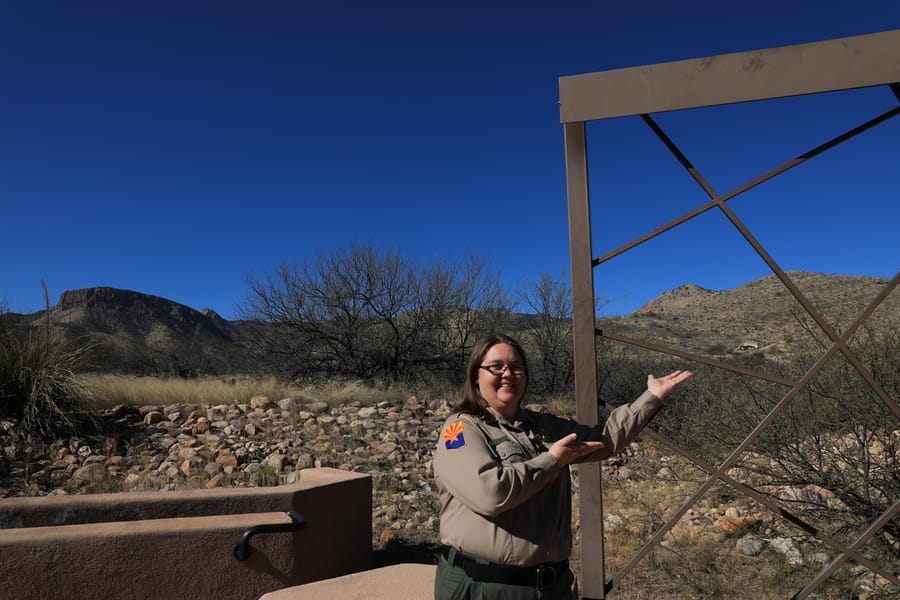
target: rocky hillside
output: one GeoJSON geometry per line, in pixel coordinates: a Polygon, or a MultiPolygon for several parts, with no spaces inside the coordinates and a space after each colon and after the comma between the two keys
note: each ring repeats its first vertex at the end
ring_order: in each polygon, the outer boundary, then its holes
{"type": "MultiPolygon", "coordinates": [[[[811,337],[807,327],[820,331],[786,287],[776,276],[772,275],[745,284],[730,290],[715,291],[689,284],[667,292],[627,316],[600,320],[601,328],[661,344],[677,345],[696,352],[719,354],[744,350],[761,350],[772,356],[788,353],[794,342],[811,337]]],[[[887,279],[857,276],[828,275],[794,271],[787,273],[799,290],[831,324],[839,330],[846,328],[888,283],[887,279]]],[[[895,292],[884,301],[874,317],[897,319],[900,315],[900,292],[895,292]]]]}

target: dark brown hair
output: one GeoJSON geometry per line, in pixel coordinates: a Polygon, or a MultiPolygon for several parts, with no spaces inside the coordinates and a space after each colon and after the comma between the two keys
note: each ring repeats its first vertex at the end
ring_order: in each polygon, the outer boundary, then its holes
{"type": "Polygon", "coordinates": [[[492,416],[487,407],[487,402],[480,393],[477,384],[480,366],[487,352],[494,346],[498,344],[506,344],[512,347],[518,354],[525,369],[526,383],[527,390],[527,377],[528,371],[527,358],[521,344],[516,340],[504,334],[492,334],[476,342],[471,350],[466,369],[466,377],[463,389],[463,397],[459,404],[453,408],[453,413],[464,413],[488,418],[492,416]]]}

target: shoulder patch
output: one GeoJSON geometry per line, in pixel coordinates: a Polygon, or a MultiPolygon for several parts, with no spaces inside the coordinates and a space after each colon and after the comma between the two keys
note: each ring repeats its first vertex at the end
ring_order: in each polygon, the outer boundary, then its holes
{"type": "Polygon", "coordinates": [[[459,448],[465,445],[463,429],[463,422],[459,420],[447,426],[444,431],[443,438],[446,449],[454,449],[459,448]]]}

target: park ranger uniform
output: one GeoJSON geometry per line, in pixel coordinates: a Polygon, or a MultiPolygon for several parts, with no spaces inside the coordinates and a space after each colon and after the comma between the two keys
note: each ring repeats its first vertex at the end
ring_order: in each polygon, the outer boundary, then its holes
{"type": "Polygon", "coordinates": [[[519,408],[512,422],[493,416],[486,418],[465,414],[453,414],[445,421],[434,455],[434,470],[441,503],[440,537],[447,550],[439,567],[435,585],[437,598],[499,597],[520,598],[573,598],[577,592],[567,561],[571,550],[571,484],[568,467],[561,467],[548,449],[552,443],[574,432],[581,441],[602,441],[605,446],[585,459],[589,461],[601,460],[620,451],[633,441],[661,407],[662,402],[646,391],[635,401],[613,410],[604,424],[592,428],[567,419],[519,408]]]}

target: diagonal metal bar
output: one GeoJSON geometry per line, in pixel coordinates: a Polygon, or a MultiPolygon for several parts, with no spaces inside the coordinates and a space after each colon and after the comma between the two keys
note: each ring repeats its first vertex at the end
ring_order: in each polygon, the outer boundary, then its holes
{"type": "MultiPolygon", "coordinates": [[[[717,478],[739,491],[751,497],[758,502],[839,552],[846,553],[856,561],[896,584],[900,586],[900,579],[860,553],[843,544],[779,505],[766,495],[724,473],[717,478]]],[[[643,433],[669,448],[701,469],[711,475],[715,473],[715,467],[682,447],[669,437],[648,427],[643,433]]],[[[616,406],[606,403],[606,409],[611,410],[616,406]]]]}
{"type": "MultiPolygon", "coordinates": [[[[763,419],[731,453],[711,475],[672,517],[644,544],[632,560],[627,563],[612,581],[618,581],[634,568],[678,521],[687,511],[694,504],[703,496],[720,476],[726,473],[745,449],[757,439],[793,400],[796,396],[812,379],[840,348],[839,342],[844,340],[839,340],[834,342],[773,408],[763,419]]],[[[844,335],[845,339],[853,335],[862,321],[858,319],[847,330],[844,335]]]]}
{"type": "MultiPolygon", "coordinates": [[[[726,204],[727,198],[718,195],[712,187],[678,147],[649,115],[643,114],[642,118],[670,151],[707,194],[714,205],[719,207],[739,232],[788,289],[795,298],[832,341],[840,340],[837,333],[780,267],[732,210],[726,204]]],[[[770,178],[819,154],[899,113],[899,106],[813,149],[764,176],[760,181],[770,178]]],[[[843,347],[842,352],[851,360],[849,348],[843,347]]],[[[866,382],[875,383],[870,375],[866,382]]],[[[886,398],[883,389],[879,396],[886,398]]],[[[750,189],[744,186],[743,190],[750,189]]]]}
{"type": "MultiPolygon", "coordinates": [[[[750,245],[770,268],[804,309],[832,341],[838,343],[840,351],[875,393],[889,409],[900,418],[900,410],[851,350],[834,329],[780,267],[766,250],[726,203],[727,198],[719,196],[712,187],[649,115],[641,115],[644,119],[681,164],[689,171],[692,176],[750,245]]],[[[899,113],[899,106],[813,149],[794,161],[797,164],[819,154],[899,113]]],[[[772,177],[786,169],[773,171],[772,177]]]]}
{"type": "MultiPolygon", "coordinates": [[[[866,543],[900,511],[900,499],[897,499],[882,516],[870,525],[862,535],[849,546],[848,551],[836,557],[812,580],[799,592],[791,599],[804,599],[851,557],[855,558],[858,553],[856,551],[866,543]]],[[[884,577],[896,585],[900,586],[900,582],[896,576],[884,577]]],[[[882,572],[878,571],[879,575],[885,576],[882,572]]]]}
{"type": "Polygon", "coordinates": [[[815,307],[805,296],[786,273],[731,209],[721,201],[717,201],[718,206],[729,220],[785,286],[788,290],[832,341],[836,340],[838,336],[836,332],[815,307]]]}
{"type": "MultiPolygon", "coordinates": [[[[747,487],[740,484],[723,473],[719,473],[715,469],[682,448],[673,441],[650,429],[649,434],[654,437],[684,457],[693,462],[712,475],[752,495],[760,501],[772,508],[758,493],[747,487]]],[[[850,326],[844,338],[849,339],[887,297],[897,285],[899,277],[895,277],[865,308],[850,326]]],[[[600,330],[595,330],[596,335],[604,337],[625,343],[633,343],[638,346],[692,360],[696,358],[705,359],[705,357],[696,357],[687,353],[609,333],[605,334],[600,330]]],[[[835,540],[820,532],[808,529],[808,525],[792,516],[790,520],[841,552],[847,552],[847,549],[835,540]]],[[[888,579],[895,581],[896,577],[885,572],[869,560],[857,553],[851,553],[854,559],[888,579]]],[[[770,378],[762,377],[780,383],[785,383],[792,386],[797,384],[788,380],[776,381],[770,378]]],[[[752,376],[757,376],[754,372],[744,369],[738,372],[752,376]]],[[[692,503],[685,507],[685,512],[691,507],[692,503]]],[[[779,507],[779,512],[789,515],[779,507]]],[[[720,361],[707,361],[707,363],[715,363],[720,361]]]]}
{"type": "MultiPolygon", "coordinates": [[[[711,476],[674,514],[660,530],[642,547],[631,561],[610,581],[613,585],[634,568],[678,521],[708,490],[717,479],[725,480],[727,471],[739,456],[786,407],[806,384],[813,378],[824,365],[857,330],[892,291],[897,284],[898,276],[876,296],[849,327],[842,338],[833,342],[831,346],[770,412],[717,469],[708,472],[711,476]]],[[[854,554],[854,558],[860,562],[868,560],[854,554]]]]}
{"type": "Polygon", "coordinates": [[[678,521],[687,511],[694,504],[706,493],[716,480],[730,468],[740,455],[771,423],[777,415],[781,413],[800,391],[824,365],[837,350],[837,345],[833,344],[769,413],[748,435],[685,503],[642,547],[631,561],[625,565],[615,579],[619,579],[626,574],[643,559],[646,555],[678,521]]]}
{"type": "Polygon", "coordinates": [[[674,228],[715,207],[716,202],[709,202],[655,229],[650,232],[631,241],[599,257],[592,260],[592,265],[597,266],[658,236],[674,228]]]}
{"type": "Polygon", "coordinates": [[[680,150],[674,142],[662,129],[649,114],[642,114],[641,117],[644,121],[679,162],[703,189],[712,200],[715,202],[720,199],[711,186],[688,159],[686,155],[680,150]]]}
{"type": "MultiPolygon", "coordinates": [[[[725,202],[779,175],[891,118],[900,114],[900,105],[842,134],[759,176],[723,195],[717,197],[725,202]]],[[[706,212],[717,205],[717,201],[711,201],[597,258],[593,259],[592,264],[596,266],[605,262],[664,233],[669,230],[706,212]]],[[[642,114],[641,117],[698,183],[713,197],[708,184],[702,178],[696,169],[668,136],[663,131],[650,115],[642,114]]],[[[891,89],[900,89],[896,84],[891,89]]]]}
{"type": "MultiPolygon", "coordinates": [[[[689,171],[695,180],[711,198],[713,204],[719,207],[746,240],[767,264],[800,304],[832,341],[832,345],[823,357],[829,357],[837,351],[841,352],[889,407],[896,411],[896,407],[854,355],[845,342],[849,337],[896,285],[896,280],[887,286],[878,297],[849,329],[842,339],[775,261],[713,188],[660,129],[663,140],[679,160],[689,171]]],[[[640,550],[636,556],[608,583],[613,585],[630,571],[662,538],[692,506],[730,466],[750,443],[769,425],[824,364],[827,360],[820,360],[739,446],[700,488],[640,550]]],[[[821,146],[806,154],[815,155],[839,143],[840,135],[837,142],[821,146]]],[[[843,139],[849,139],[850,135],[845,135],[843,139]]]]}
{"type": "MultiPolygon", "coordinates": [[[[722,201],[717,204],[727,217],[770,268],[774,273],[833,343],[837,344],[838,348],[848,361],[893,414],[900,418],[900,410],[861,362],[846,343],[847,337],[842,338],[838,333],[799,289],[731,209],[722,201]]],[[[882,291],[878,298],[883,299],[897,286],[899,272],[882,291]]]]}
{"type": "Polygon", "coordinates": [[[744,184],[723,195],[722,199],[726,201],[775,177],[838,145],[891,118],[900,114],[900,105],[828,141],[744,184]]]}
{"type": "MultiPolygon", "coordinates": [[[[886,393],[882,387],[874,378],[870,371],[861,363],[856,355],[845,342],[842,345],[842,351],[847,359],[863,378],[869,386],[895,416],[900,420],[900,406],[886,393]]],[[[889,295],[893,292],[900,282],[900,273],[898,271],[876,298],[858,319],[855,329],[864,321],[868,318],[878,305],[889,295]]]]}
{"type": "MultiPolygon", "coordinates": [[[[842,341],[842,347],[846,349],[845,356],[864,379],[869,386],[879,397],[894,416],[900,419],[900,406],[887,394],[870,373],[860,362],[858,358],[849,348],[846,343],[850,336],[845,336],[842,341]]],[[[883,301],[895,290],[900,282],[900,273],[899,271],[870,303],[850,327],[853,332],[860,327],[883,301]]]]}
{"type": "Polygon", "coordinates": [[[703,356],[651,343],[608,331],[596,329],[595,335],[623,343],[674,356],[702,364],[764,380],[792,387],[796,385],[796,381],[759,371],[753,370],[703,356]]]}

